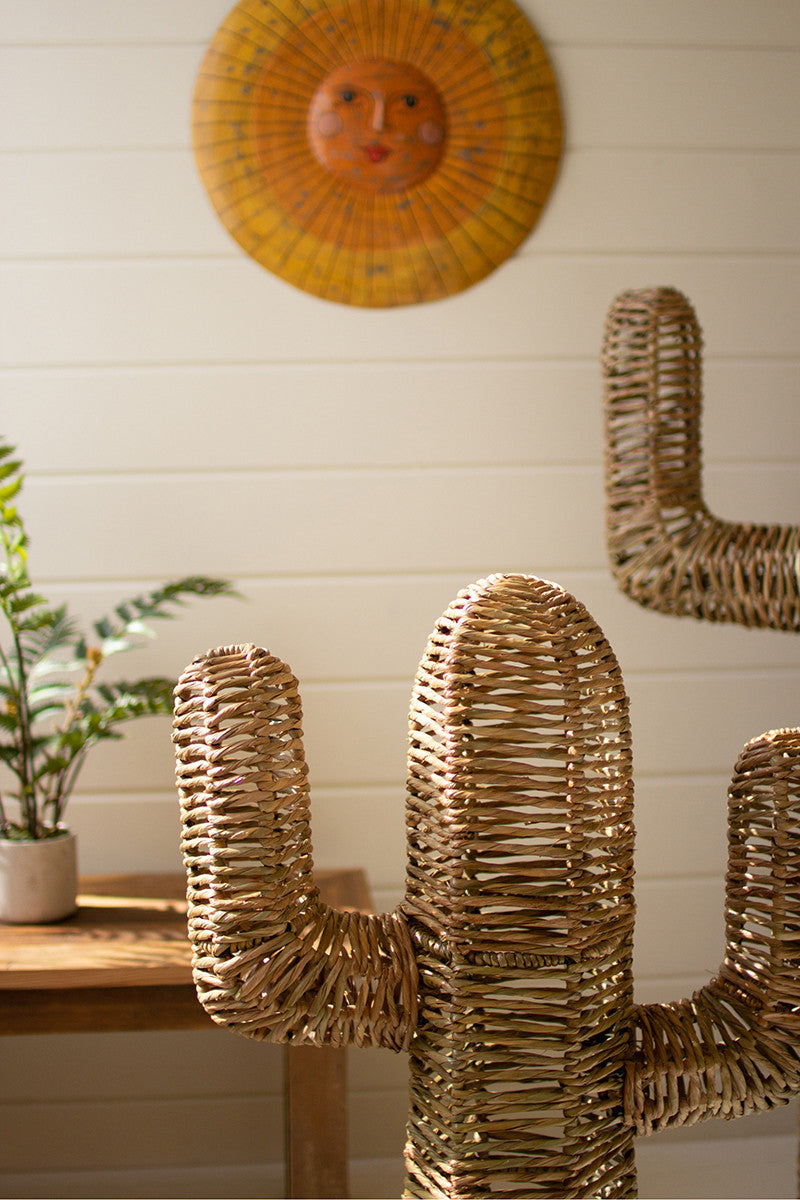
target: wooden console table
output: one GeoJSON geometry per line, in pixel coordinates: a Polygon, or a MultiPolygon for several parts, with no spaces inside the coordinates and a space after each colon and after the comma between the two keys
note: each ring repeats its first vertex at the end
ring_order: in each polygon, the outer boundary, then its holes
{"type": "MultiPolygon", "coordinates": [[[[78,912],[64,922],[43,926],[0,926],[0,1035],[202,1029],[215,1027],[197,1000],[191,974],[191,953],[186,931],[185,881],[182,875],[89,876],[81,880],[78,912]]],[[[340,1048],[292,1047],[285,1052],[286,1159],[287,1197],[347,1197],[346,1051],[340,1048]]],[[[317,872],[317,880],[324,900],[337,907],[370,911],[371,899],[363,871],[317,872]]]]}

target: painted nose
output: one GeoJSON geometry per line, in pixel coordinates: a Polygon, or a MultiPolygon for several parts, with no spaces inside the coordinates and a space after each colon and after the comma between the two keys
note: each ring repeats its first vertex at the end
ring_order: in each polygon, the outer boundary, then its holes
{"type": "Polygon", "coordinates": [[[371,125],[372,132],[379,132],[383,130],[385,122],[385,102],[383,96],[373,96],[373,107],[371,125]]]}

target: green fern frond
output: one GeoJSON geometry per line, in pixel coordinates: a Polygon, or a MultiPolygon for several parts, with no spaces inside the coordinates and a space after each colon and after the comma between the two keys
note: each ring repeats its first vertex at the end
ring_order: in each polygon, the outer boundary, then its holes
{"type": "Polygon", "coordinates": [[[172,712],[174,681],[163,677],[152,677],[130,683],[102,684],[97,687],[97,695],[103,704],[93,705],[92,717],[98,722],[98,727],[104,731],[122,722],[148,715],[164,715],[172,712]]]}
{"type": "Polygon", "coordinates": [[[99,647],[104,657],[126,650],[140,644],[142,639],[155,636],[145,622],[156,619],[173,619],[177,614],[172,610],[185,604],[189,597],[209,598],[225,595],[238,596],[229,582],[203,576],[189,576],[176,581],[167,583],[149,593],[132,597],[118,604],[112,613],[95,622],[93,628],[99,640],[99,647]]]}
{"type": "Polygon", "coordinates": [[[23,485],[22,465],[13,447],[0,437],[0,614],[7,625],[0,635],[0,760],[16,778],[16,786],[6,794],[20,804],[20,823],[9,821],[0,794],[0,838],[14,827],[32,837],[46,836],[59,822],[90,747],[99,740],[120,738],[119,726],[144,716],[170,713],[174,681],[159,676],[130,683],[98,683],[95,675],[107,656],[135,648],[154,635],[147,622],[172,617],[188,599],[237,594],[228,581],[190,575],[119,603],[110,615],[93,623],[94,644],[90,644],[63,605],[54,607],[32,587],[28,573],[28,539],[16,502],[23,485]]]}
{"type": "MultiPolygon", "coordinates": [[[[52,662],[53,656],[72,645],[76,636],[76,622],[68,614],[65,605],[53,609],[41,605],[32,616],[31,620],[24,622],[21,627],[23,652],[26,665],[32,675],[36,672],[37,667],[52,662]]],[[[64,660],[63,667],[74,666],[74,662],[70,656],[64,660]]]]}

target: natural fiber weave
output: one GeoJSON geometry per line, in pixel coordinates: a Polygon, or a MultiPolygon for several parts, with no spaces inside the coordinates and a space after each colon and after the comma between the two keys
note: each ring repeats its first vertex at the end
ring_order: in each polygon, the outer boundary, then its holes
{"type": "Polygon", "coordinates": [[[625,291],[613,303],[607,317],[602,355],[605,388],[606,444],[607,538],[612,567],[621,590],[643,606],[669,614],[793,631],[800,631],[800,529],[796,526],[733,523],[711,515],[703,499],[701,473],[702,335],[691,303],[671,287],[625,291]]]}
{"type": "Polygon", "coordinates": [[[633,851],[630,739],[625,694],[619,668],[596,624],[584,607],[548,583],[505,576],[464,591],[436,626],[417,674],[410,714],[407,895],[403,908],[414,938],[421,981],[421,1012],[411,1052],[411,1103],[407,1146],[408,1196],[553,1196],[626,1195],[634,1183],[633,1141],[622,1121],[622,1063],[627,1055],[632,1007],[633,851]]]}
{"type": "Polygon", "coordinates": [[[717,1116],[731,1119],[786,1103],[800,1088],[800,728],[769,732],[746,744],[737,762],[729,792],[728,868],[726,886],[726,957],[716,977],[693,997],[678,1003],[640,1006],[636,1011],[637,1049],[629,1071],[626,1109],[641,1134],[717,1116]]]}
{"type": "Polygon", "coordinates": [[[321,902],[312,874],[307,771],[302,744],[300,701],[295,680],[285,665],[266,652],[251,646],[223,648],[197,660],[182,676],[176,694],[174,737],[183,821],[182,849],[188,874],[188,918],[198,996],[212,1018],[250,1037],[274,1041],[407,1047],[416,1021],[417,971],[405,923],[395,917],[336,912],[321,902]]]}
{"type": "Polygon", "coordinates": [[[229,647],[195,659],[176,688],[175,736],[197,990],[212,1018],[248,1036],[278,1041],[374,1044],[410,1049],[411,1091],[406,1151],[407,1197],[618,1197],[636,1195],[633,1134],[719,1115],[734,1116],[779,1104],[799,1087],[797,949],[800,940],[800,730],[770,733],[745,747],[732,784],[727,957],[716,979],[688,1002],[635,1008],[632,1002],[633,872],[632,776],[628,701],[613,650],[584,606],[556,586],[528,576],[494,576],[463,591],[436,626],[417,674],[410,713],[407,890],[397,912],[379,917],[338,913],[321,905],[313,882],[307,785],[296,682],[281,661],[254,647],[229,647]]]}

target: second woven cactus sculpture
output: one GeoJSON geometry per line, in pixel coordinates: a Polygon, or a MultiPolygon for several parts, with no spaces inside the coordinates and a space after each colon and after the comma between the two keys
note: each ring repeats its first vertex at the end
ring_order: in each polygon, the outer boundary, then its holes
{"type": "Polygon", "coordinates": [[[619,1197],[636,1195],[634,1135],[716,1116],[733,1117],[782,1103],[800,1088],[800,730],[773,731],[747,745],[736,766],[730,792],[726,958],[717,976],[694,997],[675,1004],[635,1006],[632,997],[633,872],[632,771],[628,701],[613,650],[585,607],[557,586],[530,576],[500,575],[462,591],[438,622],[419,667],[410,708],[407,895],[395,912],[378,916],[341,913],[322,905],[313,879],[307,778],[297,683],[281,661],[253,646],[227,647],[200,657],[185,670],[176,692],[174,729],[196,984],[200,999],[214,1020],[250,1037],[295,1043],[381,1045],[410,1053],[406,1195],[414,1197],[619,1197]]]}
{"type": "Polygon", "coordinates": [[[612,568],[621,590],[644,607],[674,615],[800,632],[800,527],[724,521],[710,512],[703,497],[701,443],[702,375],[702,335],[693,307],[684,295],[670,287],[626,290],[616,298],[607,315],[602,353],[606,423],[607,539],[612,568]]]}

